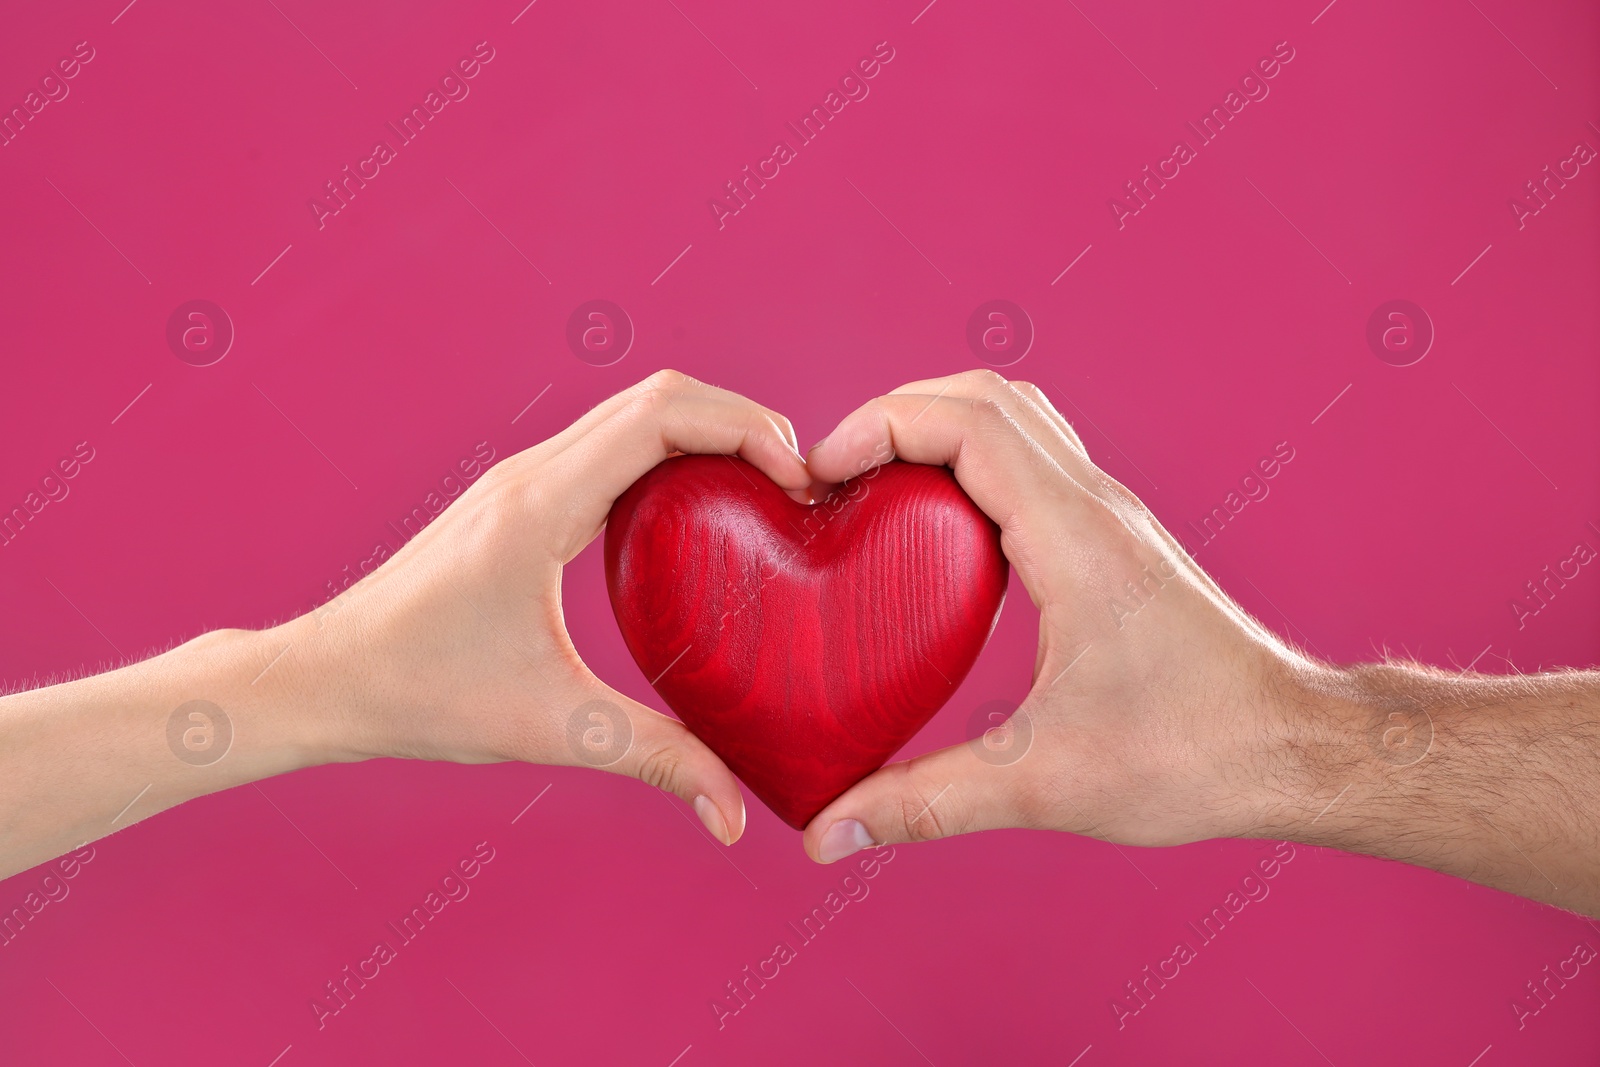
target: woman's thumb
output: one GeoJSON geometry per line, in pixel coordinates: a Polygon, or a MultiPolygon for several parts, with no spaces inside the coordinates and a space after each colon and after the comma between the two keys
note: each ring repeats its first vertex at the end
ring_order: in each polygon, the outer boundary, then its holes
{"type": "Polygon", "coordinates": [[[742,834],[746,820],[743,798],[735,776],[711,750],[678,721],[658,713],[602,685],[592,689],[590,698],[577,705],[567,719],[566,740],[571,763],[630,776],[677,796],[690,805],[710,833],[724,844],[732,844],[742,834]]]}

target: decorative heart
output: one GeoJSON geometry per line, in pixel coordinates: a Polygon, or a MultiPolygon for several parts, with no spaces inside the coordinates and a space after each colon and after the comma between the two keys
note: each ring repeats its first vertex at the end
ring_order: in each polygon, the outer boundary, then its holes
{"type": "Polygon", "coordinates": [[[664,461],[622,494],[611,511],[604,542],[608,587],[621,632],[636,662],[671,709],[777,814],[797,830],[849,787],[879,767],[937,712],[966,676],[997,621],[1009,575],[996,527],[967,497],[947,468],[894,462],[874,468],[813,506],[798,504],[755,468],[734,457],[685,455],[664,461]]]}

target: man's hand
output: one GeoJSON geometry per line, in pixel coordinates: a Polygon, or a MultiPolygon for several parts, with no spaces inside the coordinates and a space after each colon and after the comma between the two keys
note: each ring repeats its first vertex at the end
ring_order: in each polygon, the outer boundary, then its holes
{"type": "Polygon", "coordinates": [[[1314,661],[1282,642],[1241,609],[1202,571],[1136,497],[1091,463],[1078,436],[1038,388],[985,371],[911,383],[852,412],[807,458],[819,482],[843,480],[887,443],[900,460],[950,465],[967,493],[1001,528],[1003,548],[1041,616],[1032,690],[988,753],[976,741],[884,767],[828,806],[805,830],[805,848],[814,859],[829,863],[870,844],[916,841],[1004,826],[1064,830],[1125,844],[1155,846],[1226,836],[1285,837],[1418,863],[1589,913],[1600,912],[1600,685],[1594,674],[1502,679],[1395,665],[1341,669],[1314,661]]]}
{"type": "Polygon", "coordinates": [[[1130,844],[1165,845],[1245,832],[1259,809],[1255,766],[1273,755],[1284,696],[1313,687],[1326,670],[1284,646],[1228,599],[1129,491],[1091,464],[1077,435],[1038,388],[985,371],[911,383],[852,412],[808,457],[815,478],[841,479],[886,441],[900,460],[950,465],[967,493],[1001,527],[1002,547],[1041,616],[1032,690],[1010,723],[1011,740],[1029,749],[1014,758],[982,759],[966,744],[886,767],[831,804],[808,828],[805,841],[812,857],[831,862],[853,844],[912,841],[998,827],[1065,829],[1130,844]]]}

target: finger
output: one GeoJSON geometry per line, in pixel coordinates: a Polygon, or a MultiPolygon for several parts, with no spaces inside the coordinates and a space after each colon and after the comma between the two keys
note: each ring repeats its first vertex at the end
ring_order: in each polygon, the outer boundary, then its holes
{"type": "Polygon", "coordinates": [[[648,471],[674,453],[738,455],[785,490],[804,490],[812,480],[803,460],[784,437],[780,428],[764,410],[742,398],[728,399],[669,390],[651,390],[628,404],[549,463],[549,483],[536,489],[550,500],[572,508],[574,542],[564,547],[574,555],[598,532],[616,498],[648,471]]]}
{"type": "Polygon", "coordinates": [[[1019,420],[1061,468],[1085,488],[1136,524],[1148,518],[1147,509],[1134,494],[1090,459],[1078,434],[1035,384],[1023,381],[1006,382],[1001,378],[1004,391],[1009,394],[1019,420]]]}
{"type": "MultiPolygon", "coordinates": [[[[737,394],[706,385],[689,376],[673,370],[665,369],[601,401],[564,429],[535,445],[504,458],[485,472],[471,490],[472,494],[481,495],[502,484],[513,481],[542,463],[551,461],[623,410],[656,392],[674,390],[683,393],[719,394],[731,400],[754,404],[737,394]]],[[[452,509],[446,521],[432,523],[402,549],[413,551],[437,537],[460,512],[452,509]]],[[[792,429],[787,419],[782,419],[782,427],[787,427],[790,446],[797,448],[792,429]]]]}
{"type": "Polygon", "coordinates": [[[985,374],[993,374],[997,378],[1001,376],[991,371],[970,370],[936,378],[921,379],[906,383],[890,391],[890,395],[902,394],[931,395],[944,395],[957,388],[963,381],[985,374]]]}
{"type": "Polygon", "coordinates": [[[1020,772],[1015,766],[995,766],[979,760],[965,744],[886,766],[864,779],[818,814],[805,829],[803,842],[809,857],[820,863],[833,863],[868,846],[932,840],[983,830],[1025,825],[1011,798],[1020,772]]]}
{"type": "Polygon", "coordinates": [[[1136,496],[1090,460],[1079,436],[1039,387],[1029,382],[1007,380],[992,370],[982,369],[907,384],[892,392],[932,393],[936,395],[970,399],[990,399],[1005,406],[1063,472],[1123,515],[1130,525],[1146,525],[1154,529],[1171,550],[1177,550],[1176,542],[1164,531],[1136,496]]]}
{"type": "Polygon", "coordinates": [[[1048,400],[1040,389],[1031,383],[1007,379],[991,369],[975,369],[935,379],[926,379],[908,383],[891,391],[895,394],[908,393],[935,395],[973,396],[997,394],[1009,387],[1039,401],[1046,414],[1053,417],[1052,422],[1081,450],[1082,444],[1070,424],[1048,400]]]}
{"type": "Polygon", "coordinates": [[[698,381],[680,372],[663,369],[621,391],[603,398],[565,428],[525,450],[508,458],[499,467],[509,469],[522,457],[536,454],[546,459],[554,457],[656,384],[669,382],[686,391],[700,387],[698,381]]]}
{"type": "Polygon", "coordinates": [[[672,453],[739,455],[784,488],[803,488],[811,478],[803,460],[786,435],[784,426],[765,408],[735,394],[713,395],[663,386],[643,391],[573,444],[556,460],[563,469],[583,468],[585,482],[615,497],[651,468],[672,453]],[[594,467],[602,458],[611,462],[594,467]]]}
{"type": "Polygon", "coordinates": [[[983,369],[964,372],[942,378],[909,383],[893,391],[972,399],[987,398],[1008,406],[1018,420],[1062,468],[1087,488],[1108,500],[1132,497],[1129,493],[1091,462],[1078,434],[1035,384],[1023,381],[1009,381],[992,370],[983,369]]]}
{"type": "MultiPolygon", "coordinates": [[[[1080,484],[1118,510],[1131,525],[1151,533],[1175,562],[1188,562],[1187,569],[1204,594],[1241,615],[1245,614],[1203,569],[1193,563],[1177,541],[1135,494],[1091,462],[1077,433],[1039,387],[1026,381],[1007,381],[993,371],[980,370],[907,384],[894,392],[934,390],[951,397],[1004,399],[1008,390],[1014,396],[1017,420],[1038,439],[1056,462],[1080,484]]],[[[1265,632],[1252,618],[1248,623],[1259,632],[1265,632]]],[[[1044,660],[1041,645],[1040,664],[1044,660]]]]}
{"type": "Polygon", "coordinates": [[[716,755],[680,723],[631,700],[596,680],[585,691],[588,698],[574,708],[566,724],[565,764],[587,766],[638,779],[651,786],[673,794],[689,804],[708,831],[723,844],[730,845],[740,837],[745,825],[745,805],[736,777],[716,755]]]}
{"type": "MultiPolygon", "coordinates": [[[[1188,557],[1136,497],[1037,425],[1042,417],[1019,393],[965,397],[950,394],[988,387],[999,377],[985,373],[935,381],[946,395],[889,394],[850,414],[807,458],[811,470],[821,483],[859,474],[871,457],[886,455],[885,440],[903,458],[918,462],[949,464],[969,497],[1002,528],[1002,547],[1035,605],[1070,603],[1069,596],[1081,601],[1087,589],[1063,589],[1052,562],[1133,531],[1160,542],[1159,552],[1181,562],[1188,557]],[[1053,440],[1053,452],[1038,439],[1053,440]]],[[[1226,601],[1219,588],[1196,567],[1190,569],[1204,594],[1226,601]]],[[[1099,579],[1118,586],[1123,577],[1107,574],[1099,579]]]]}
{"type": "Polygon", "coordinates": [[[1083,488],[1062,470],[1002,404],[988,399],[892,394],[872,400],[846,417],[828,437],[814,446],[806,462],[819,482],[840,482],[890,458],[950,466],[966,493],[1007,535],[1018,536],[1027,529],[1043,536],[1047,519],[1058,520],[1062,510],[1079,511],[1088,497],[1083,488]]]}
{"type": "Polygon", "coordinates": [[[771,418],[791,447],[798,452],[798,440],[788,418],[732,391],[708,384],[676,370],[663,369],[630,387],[605,399],[568,427],[540,445],[551,457],[560,453],[632,403],[656,390],[670,390],[676,393],[691,393],[751,404],[771,418]]]}

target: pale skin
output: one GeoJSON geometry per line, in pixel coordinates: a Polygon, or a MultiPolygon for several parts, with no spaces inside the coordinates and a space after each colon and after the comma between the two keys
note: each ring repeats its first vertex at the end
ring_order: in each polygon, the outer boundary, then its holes
{"type": "Polygon", "coordinates": [[[742,833],[746,813],[737,780],[714,754],[677,722],[619,694],[593,676],[577,656],[562,620],[561,569],[601,531],[612,503],[633,481],[674,452],[736,453],[785,488],[800,493],[811,483],[787,419],[734,394],[665,371],[602,403],[558,435],[493,467],[397,554],[326,607],[274,628],[211,632],[156,657],[112,672],[0,698],[0,876],[10,875],[197,796],[308,766],[386,756],[476,763],[515,760],[546,764],[594,765],[570,744],[572,719],[579,713],[579,737],[592,726],[580,709],[598,699],[626,714],[633,738],[606,770],[632,776],[684,799],[716,838],[730,844],[742,833]],[[208,700],[227,714],[235,736],[225,757],[204,768],[182,761],[168,744],[168,721],[175,709],[192,700],[208,700]]]}
{"type": "Polygon", "coordinates": [[[983,371],[909,384],[856,410],[802,460],[788,419],[736,395],[665,371],[601,404],[559,435],[497,465],[397,555],[325,608],[266,631],[219,630],[122,670],[0,698],[0,876],[11,875],[188,799],[302,767],[380,757],[597,765],[572,748],[573,716],[597,699],[626,716],[633,742],[606,767],[682,797],[721,842],[737,841],[746,820],[737,781],[716,756],[679,724],[605,686],[580,661],[561,621],[560,570],[600,532],[614,498],[657,462],[679,451],[739,454],[797,497],[857,473],[886,457],[950,466],[968,495],[1001,527],[1003,548],[1040,616],[1033,686],[1018,715],[988,738],[886,766],[835,800],[804,831],[810,857],[832,863],[867,845],[920,841],[1005,826],[1061,830],[1129,845],[1162,846],[1220,837],[1280,838],[1404,860],[1594,916],[1600,906],[1600,673],[1496,677],[1399,665],[1335,668],[1289,647],[1230,600],[1131,493],[1093,465],[1073,429],[1036,387],[983,371]],[[173,710],[194,699],[225,709],[235,736],[225,758],[202,768],[175,757],[166,733],[173,710]]]}

